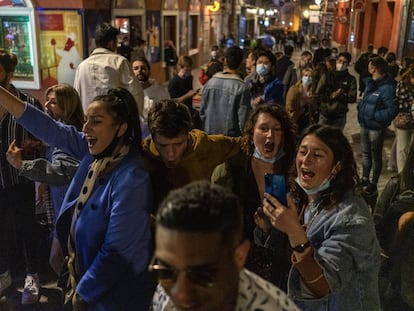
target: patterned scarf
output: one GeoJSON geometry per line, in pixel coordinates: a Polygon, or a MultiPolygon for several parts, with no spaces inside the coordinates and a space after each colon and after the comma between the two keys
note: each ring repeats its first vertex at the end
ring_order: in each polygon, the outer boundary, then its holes
{"type": "Polygon", "coordinates": [[[65,304],[71,301],[76,291],[76,287],[79,280],[79,271],[77,261],[75,241],[75,230],[76,222],[81,212],[92,192],[94,188],[95,182],[99,175],[109,167],[119,162],[129,153],[130,145],[124,145],[118,153],[114,155],[95,160],[91,165],[83,185],[73,212],[71,227],[68,239],[68,249],[69,253],[68,268],[70,276],[68,282],[68,287],[70,290],[66,293],[65,304]]]}

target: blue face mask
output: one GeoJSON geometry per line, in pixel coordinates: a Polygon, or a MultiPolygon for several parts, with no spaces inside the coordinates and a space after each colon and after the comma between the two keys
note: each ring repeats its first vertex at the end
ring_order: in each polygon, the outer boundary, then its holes
{"type": "Polygon", "coordinates": [[[307,76],[303,76],[302,79],[302,81],[303,85],[307,86],[311,85],[312,81],[312,77],[307,76]]]}
{"type": "Polygon", "coordinates": [[[296,176],[295,181],[302,189],[307,195],[313,195],[317,194],[326,190],[330,187],[330,183],[332,179],[336,176],[337,172],[337,168],[340,164],[340,162],[337,162],[337,163],[331,171],[331,174],[326,178],[323,181],[320,185],[314,188],[310,189],[305,189],[300,182],[300,180],[298,176],[297,178],[296,176]]]}
{"type": "Polygon", "coordinates": [[[269,66],[262,63],[256,65],[256,71],[259,75],[264,76],[268,75],[270,72],[270,68],[269,66]]]}
{"type": "Polygon", "coordinates": [[[258,159],[264,162],[273,164],[274,163],[285,155],[285,152],[283,148],[279,149],[279,150],[275,156],[276,157],[274,157],[270,159],[266,158],[261,154],[257,148],[255,148],[255,150],[253,154],[253,157],[258,159]]]}

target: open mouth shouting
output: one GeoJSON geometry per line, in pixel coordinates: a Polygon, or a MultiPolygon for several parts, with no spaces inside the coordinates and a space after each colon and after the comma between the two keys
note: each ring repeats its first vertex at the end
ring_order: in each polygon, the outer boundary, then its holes
{"type": "Polygon", "coordinates": [[[308,180],[312,179],[315,175],[315,173],[308,169],[304,168],[302,168],[301,171],[301,175],[303,180],[308,180]]]}
{"type": "Polygon", "coordinates": [[[265,153],[270,154],[268,153],[273,153],[275,149],[275,143],[269,141],[265,143],[264,148],[265,153]]]}
{"type": "Polygon", "coordinates": [[[94,137],[88,136],[86,139],[88,144],[88,148],[92,151],[94,146],[96,145],[97,141],[98,140],[94,137]]]}

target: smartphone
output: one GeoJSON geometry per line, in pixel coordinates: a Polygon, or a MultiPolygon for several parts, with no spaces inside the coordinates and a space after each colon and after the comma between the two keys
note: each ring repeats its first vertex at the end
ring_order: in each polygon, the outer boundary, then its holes
{"type": "Polygon", "coordinates": [[[287,204],[286,184],[286,180],[284,175],[272,174],[268,174],[270,173],[264,175],[265,181],[265,189],[266,193],[268,193],[272,195],[279,200],[282,204],[286,206],[287,204]]]}

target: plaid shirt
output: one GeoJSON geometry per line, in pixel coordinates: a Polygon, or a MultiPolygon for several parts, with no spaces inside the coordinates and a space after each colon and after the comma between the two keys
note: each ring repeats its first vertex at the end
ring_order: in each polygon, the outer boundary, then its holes
{"type": "MultiPolygon", "coordinates": [[[[40,151],[36,148],[29,148],[29,147],[39,143],[40,141],[36,139],[27,131],[21,126],[17,124],[14,117],[7,112],[0,120],[0,190],[9,188],[15,185],[28,182],[26,178],[19,176],[18,171],[9,164],[6,158],[8,147],[13,140],[16,140],[16,145],[20,147],[24,147],[23,155],[24,159],[40,157],[40,151]]],[[[42,110],[42,106],[38,100],[18,90],[13,86],[11,84],[11,92],[23,101],[35,106],[42,110]]]]}
{"type": "Polygon", "coordinates": [[[397,86],[396,92],[398,104],[398,111],[401,112],[410,112],[413,110],[414,106],[414,87],[406,83],[403,82],[405,81],[400,81],[397,86]]]}

